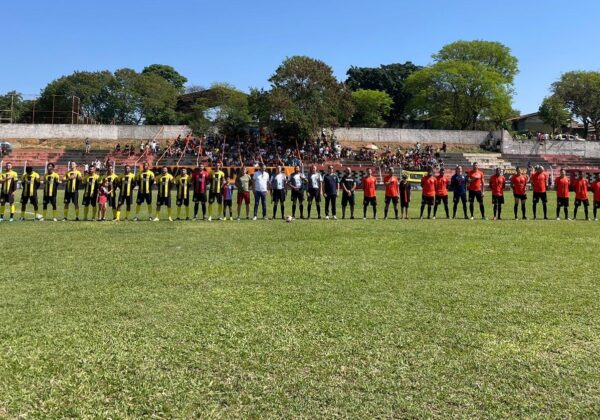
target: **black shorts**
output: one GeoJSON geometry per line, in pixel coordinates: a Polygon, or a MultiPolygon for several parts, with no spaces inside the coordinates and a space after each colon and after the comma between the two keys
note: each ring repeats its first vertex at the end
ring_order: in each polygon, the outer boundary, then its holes
{"type": "Polygon", "coordinates": [[[513,194],[515,200],[527,200],[527,195],[525,194],[513,194]]]}
{"type": "Polygon", "coordinates": [[[478,203],[483,203],[483,195],[481,191],[473,191],[469,190],[468,197],[470,203],[473,203],[475,199],[476,199],[478,203]]]}
{"type": "Polygon", "coordinates": [[[281,202],[281,203],[285,202],[286,196],[286,190],[284,189],[274,189],[272,192],[272,198],[274,202],[281,202]]]}
{"type": "Polygon", "coordinates": [[[292,190],[291,192],[291,196],[292,202],[300,201],[298,202],[302,203],[304,200],[304,193],[302,189],[298,189],[300,190],[292,190]]]}
{"type": "Polygon", "coordinates": [[[496,196],[492,195],[492,204],[495,205],[500,205],[504,204],[504,197],[503,195],[499,196],[496,196]]]}
{"type": "Polygon", "coordinates": [[[207,201],[207,199],[206,192],[197,192],[199,193],[194,192],[193,196],[193,200],[196,204],[197,202],[206,203],[207,201]]]}
{"type": "Polygon", "coordinates": [[[220,193],[213,192],[209,192],[208,202],[211,204],[215,202],[215,199],[218,204],[222,204],[223,198],[222,194],[220,193]]]}
{"type": "Polygon", "coordinates": [[[569,207],[569,198],[567,197],[563,198],[559,197],[557,199],[557,206],[560,207],[569,207]]]}
{"type": "Polygon", "coordinates": [[[453,197],[453,203],[457,204],[460,200],[461,201],[465,204],[467,200],[466,193],[460,193],[458,194],[454,194],[453,197]]]}
{"type": "Polygon", "coordinates": [[[142,205],[145,201],[147,205],[152,203],[152,193],[144,193],[138,192],[136,203],[138,205],[142,205]]]}
{"type": "Polygon", "coordinates": [[[64,204],[67,204],[72,203],[76,205],[78,205],[79,200],[78,199],[78,191],[74,191],[72,192],[65,192],[64,197],[64,204]]]}
{"type": "Polygon", "coordinates": [[[442,203],[442,202],[446,204],[447,206],[448,202],[448,196],[437,196],[436,194],[435,199],[435,204],[438,205],[442,203]]]}
{"type": "Polygon", "coordinates": [[[52,205],[53,209],[56,209],[57,203],[57,196],[56,195],[52,196],[44,196],[43,199],[43,205],[45,209],[48,205],[48,204],[52,205]]]}
{"type": "Polygon", "coordinates": [[[341,205],[344,206],[350,205],[351,206],[355,206],[355,197],[354,193],[353,193],[349,195],[344,192],[345,193],[342,193],[341,205]]]}
{"type": "Polygon", "coordinates": [[[533,195],[533,202],[536,203],[540,201],[542,201],[542,203],[546,203],[547,201],[547,193],[545,192],[534,192],[533,195]]]}
{"type": "Polygon", "coordinates": [[[126,196],[123,194],[122,194],[119,196],[118,205],[121,206],[124,204],[128,205],[126,206],[131,206],[131,205],[133,201],[133,197],[132,195],[126,196]]]}
{"type": "Polygon", "coordinates": [[[575,199],[575,206],[578,206],[583,205],[584,207],[588,207],[589,205],[589,199],[582,200],[578,199],[575,199]]]}
{"type": "Polygon", "coordinates": [[[111,196],[108,196],[107,199],[107,207],[109,207],[113,209],[116,209],[117,207],[117,199],[115,195],[111,196]]]}
{"type": "Polygon", "coordinates": [[[369,205],[375,206],[377,205],[377,201],[376,197],[364,197],[363,201],[363,205],[369,205]]]}
{"type": "Polygon", "coordinates": [[[398,196],[392,197],[394,196],[385,196],[385,197],[384,201],[386,205],[390,204],[391,201],[394,205],[397,205],[399,201],[399,197],[398,196]]]}
{"type": "Polygon", "coordinates": [[[168,207],[171,207],[171,199],[170,194],[169,196],[163,197],[158,196],[157,199],[157,206],[162,206],[164,205],[168,207]]]}
{"type": "Polygon", "coordinates": [[[181,205],[188,206],[189,206],[190,201],[189,196],[188,197],[182,198],[181,197],[177,198],[176,203],[177,206],[183,206],[181,205]]]}
{"type": "Polygon", "coordinates": [[[318,203],[320,203],[321,199],[321,197],[320,190],[316,188],[309,188],[308,191],[308,200],[310,203],[313,199],[318,203]]]}
{"type": "Polygon", "coordinates": [[[228,199],[224,200],[224,207],[232,207],[233,200],[231,199],[228,199]]]}
{"type": "Polygon", "coordinates": [[[434,205],[435,197],[433,196],[422,196],[422,204],[430,205],[434,205]]]}
{"type": "Polygon", "coordinates": [[[403,208],[409,208],[410,200],[406,201],[405,200],[401,198],[400,201],[400,207],[403,208]]]}
{"type": "Polygon", "coordinates": [[[84,196],[82,201],[82,205],[85,206],[90,206],[96,207],[97,199],[97,195],[93,195],[91,196],[84,196]]]}
{"type": "Polygon", "coordinates": [[[21,199],[21,204],[25,205],[28,203],[32,204],[33,206],[37,207],[38,203],[38,199],[37,195],[33,195],[35,196],[22,196],[21,199]]]}

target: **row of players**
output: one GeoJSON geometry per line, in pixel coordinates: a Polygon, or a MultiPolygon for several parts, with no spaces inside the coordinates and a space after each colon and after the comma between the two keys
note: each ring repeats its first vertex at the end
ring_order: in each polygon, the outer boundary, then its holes
{"type": "MultiPolygon", "coordinates": [[[[280,165],[271,176],[262,163],[251,177],[245,167],[234,182],[223,172],[220,163],[209,173],[202,164],[190,173],[184,167],[175,178],[165,166],[157,176],[144,164],[142,171],[136,176],[128,165],[122,175],[116,175],[110,167],[105,176],[99,175],[93,166],[83,175],[73,162],[63,178],[56,172],[53,164],[48,164],[46,174],[41,176],[28,167],[21,178],[21,221],[28,204],[33,206],[36,220],[47,219],[48,206],[52,207],[53,220],[57,220],[56,208],[58,185],[65,184],[63,221],[68,219],[70,203],[75,207],[75,220],[79,220],[79,191],[83,188],[83,219],[88,220],[90,207],[93,219],[105,220],[108,207],[113,210],[113,220],[121,220],[121,209],[125,206],[125,220],[130,219],[135,188],[138,188],[134,221],[138,219],[142,205],[146,203],[151,220],[158,221],[162,205],[167,207],[168,219],[173,221],[171,200],[172,190],[176,190],[177,219],[182,218],[183,207],[186,219],[190,220],[190,202],[194,203],[193,219],[197,219],[200,206],[203,219],[215,216],[220,220],[228,216],[233,220],[233,195],[237,188],[237,220],[241,215],[242,207],[245,203],[246,219],[250,217],[250,194],[254,192],[254,207],[253,220],[257,218],[260,203],[263,218],[267,219],[266,195],[271,194],[274,219],[280,207],[281,217],[285,218],[286,191],[291,191],[292,219],[299,208],[300,217],[304,218],[305,190],[307,194],[307,218],[310,218],[313,201],[316,206],[317,217],[321,219],[321,196],[325,202],[325,219],[337,219],[336,205],[338,193],[342,195],[342,219],[346,214],[346,207],[350,212],[350,218],[354,219],[355,191],[360,186],[363,191],[363,219],[370,205],[373,210],[373,216],[377,219],[376,178],[369,167],[365,176],[359,183],[348,168],[340,179],[331,165],[324,177],[313,164],[307,177],[297,166],[288,178],[280,165]],[[38,189],[43,185],[43,216],[38,213],[38,189]],[[157,187],[156,214],[152,217],[152,196],[155,183],[157,187]],[[218,207],[217,215],[212,214],[215,201],[218,207]]],[[[448,203],[448,191],[454,191],[452,218],[456,217],[458,206],[462,203],[464,217],[474,219],[474,202],[478,201],[481,217],[485,219],[484,195],[487,185],[491,190],[494,220],[501,219],[506,183],[510,184],[515,198],[514,215],[517,220],[520,204],[523,219],[526,219],[527,184],[531,183],[533,190],[533,215],[537,218],[537,203],[542,202],[543,216],[547,220],[547,190],[549,186],[549,177],[541,166],[535,168],[535,172],[522,173],[520,169],[507,181],[499,168],[486,185],[484,174],[476,163],[465,175],[459,165],[451,178],[447,178],[442,168],[435,177],[431,169],[421,180],[422,192],[420,214],[422,219],[427,208],[427,218],[436,218],[438,207],[443,205],[446,217],[450,218],[448,203]],[[471,216],[467,217],[467,200],[471,216]]],[[[556,218],[560,220],[560,208],[564,210],[564,217],[568,219],[569,198],[571,186],[575,192],[575,219],[579,207],[583,206],[587,220],[589,207],[588,188],[594,192],[593,218],[597,221],[597,210],[600,206],[600,174],[590,186],[581,171],[572,185],[563,169],[554,182],[557,194],[556,218]]],[[[384,178],[385,190],[384,219],[388,214],[391,203],[396,219],[400,210],[402,218],[407,218],[412,188],[405,174],[400,180],[390,168],[384,178]]],[[[19,178],[8,163],[6,172],[0,174],[0,221],[3,221],[6,203],[10,205],[10,221],[15,214],[15,195],[19,178]]]]}

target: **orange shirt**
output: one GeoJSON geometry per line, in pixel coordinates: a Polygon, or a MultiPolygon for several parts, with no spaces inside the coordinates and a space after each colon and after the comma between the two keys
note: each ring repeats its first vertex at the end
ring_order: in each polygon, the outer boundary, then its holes
{"type": "Polygon", "coordinates": [[[397,177],[392,175],[389,175],[384,178],[384,182],[386,185],[385,193],[386,197],[399,197],[399,181],[397,177]]]}
{"type": "Polygon", "coordinates": [[[444,197],[448,195],[447,187],[449,183],[449,179],[442,175],[438,175],[436,178],[436,188],[435,195],[440,197],[444,197]]]}
{"type": "Polygon", "coordinates": [[[495,174],[490,177],[490,187],[492,191],[492,195],[495,196],[503,196],[504,190],[505,185],[506,181],[504,176],[495,174]]]}
{"type": "Polygon", "coordinates": [[[537,173],[539,172],[535,172],[531,175],[531,179],[533,186],[533,191],[537,193],[542,193],[546,192],[546,188],[548,180],[548,176],[545,172],[537,173]]]}
{"type": "Polygon", "coordinates": [[[511,184],[513,189],[513,193],[516,195],[522,195],[526,194],[526,191],[527,177],[523,175],[513,175],[510,179],[511,184]]]}
{"type": "Polygon", "coordinates": [[[569,187],[570,183],[569,178],[565,176],[564,178],[558,177],[555,181],[556,189],[558,198],[568,198],[569,196],[569,187]]]}
{"type": "Polygon", "coordinates": [[[593,192],[594,196],[594,201],[596,202],[600,202],[600,181],[597,180],[592,183],[591,188],[593,192]]]}
{"type": "Polygon", "coordinates": [[[376,196],[376,178],[373,176],[367,176],[363,178],[363,183],[364,197],[371,198],[376,196]]]}
{"type": "Polygon", "coordinates": [[[472,170],[467,172],[467,176],[469,183],[468,190],[471,191],[478,192],[482,191],[484,174],[481,170],[472,170]]]}
{"type": "Polygon", "coordinates": [[[589,186],[587,179],[583,178],[585,179],[579,179],[575,180],[574,184],[575,196],[576,200],[588,200],[588,184],[589,186]]]}
{"type": "Polygon", "coordinates": [[[429,176],[425,175],[421,180],[422,191],[422,195],[426,197],[433,197],[435,196],[436,186],[436,178],[433,176],[429,176]]]}

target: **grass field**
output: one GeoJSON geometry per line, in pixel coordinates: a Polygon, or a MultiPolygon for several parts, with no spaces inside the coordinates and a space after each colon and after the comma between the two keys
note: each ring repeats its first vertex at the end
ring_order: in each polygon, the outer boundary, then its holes
{"type": "MultiPolygon", "coordinates": [[[[600,292],[597,251],[600,244],[600,223],[576,221],[437,221],[298,221],[288,225],[280,221],[157,223],[2,223],[3,250],[0,286],[0,417],[264,417],[596,417],[600,415],[600,292]]],[[[415,194],[411,215],[416,216],[419,194],[415,194]]],[[[511,203],[506,203],[505,218],[512,218],[511,203]]],[[[554,198],[550,199],[550,217],[554,216],[554,198]]],[[[492,208],[486,196],[488,216],[492,208]]]]}

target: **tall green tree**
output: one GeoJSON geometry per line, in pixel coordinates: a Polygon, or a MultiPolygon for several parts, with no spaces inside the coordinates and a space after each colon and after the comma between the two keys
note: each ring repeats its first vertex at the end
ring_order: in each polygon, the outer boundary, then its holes
{"type": "Polygon", "coordinates": [[[187,82],[187,78],[183,76],[175,70],[172,66],[161,64],[153,64],[146,67],[142,70],[142,74],[154,74],[159,76],[165,80],[170,84],[176,89],[179,94],[183,93],[185,89],[185,83],[187,82]]]}
{"type": "Polygon", "coordinates": [[[362,89],[384,91],[393,99],[392,109],[385,119],[388,126],[402,126],[409,118],[407,110],[407,105],[412,96],[405,88],[406,79],[413,73],[422,68],[410,62],[396,63],[373,68],[369,67],[356,67],[352,66],[347,72],[346,84],[354,91],[362,89]]]}
{"type": "Polygon", "coordinates": [[[553,94],[562,101],[571,114],[579,118],[584,125],[586,138],[590,124],[594,127],[597,133],[600,133],[600,72],[594,71],[572,71],[563,74],[559,80],[552,84],[552,88],[553,94]]]}
{"type": "Polygon", "coordinates": [[[551,126],[553,135],[557,129],[569,124],[571,116],[564,103],[561,99],[555,96],[545,97],[539,108],[540,118],[547,124],[551,126]]]}
{"type": "Polygon", "coordinates": [[[352,125],[358,127],[383,127],[386,123],[385,119],[389,114],[392,108],[393,102],[392,98],[386,92],[375,90],[362,89],[352,92],[352,96],[355,112],[352,118],[352,125]]]}
{"type": "Polygon", "coordinates": [[[22,94],[16,91],[9,91],[4,95],[0,95],[0,119],[4,122],[11,121],[14,123],[21,122],[25,122],[31,106],[31,101],[24,100],[22,94]]]}

